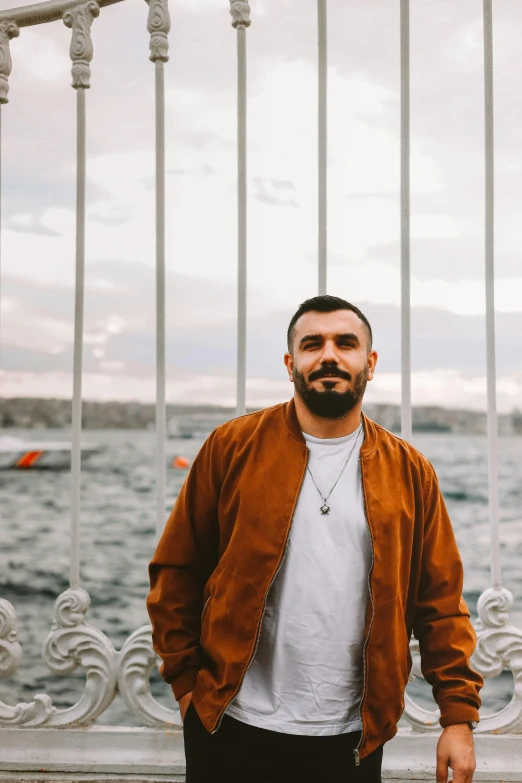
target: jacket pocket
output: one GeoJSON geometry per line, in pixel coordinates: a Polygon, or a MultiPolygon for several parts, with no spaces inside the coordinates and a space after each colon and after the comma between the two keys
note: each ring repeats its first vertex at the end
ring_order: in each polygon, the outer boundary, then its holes
{"type": "Polygon", "coordinates": [[[205,602],[201,616],[200,627],[200,644],[203,645],[204,627],[205,619],[208,618],[208,611],[212,595],[210,595],[205,602]]]}
{"type": "Polygon", "coordinates": [[[215,679],[214,689],[225,688],[235,684],[254,649],[256,630],[261,610],[261,601],[255,587],[244,578],[221,567],[212,586],[210,600],[204,605],[201,620],[201,644],[205,657],[205,665],[215,679]]]}

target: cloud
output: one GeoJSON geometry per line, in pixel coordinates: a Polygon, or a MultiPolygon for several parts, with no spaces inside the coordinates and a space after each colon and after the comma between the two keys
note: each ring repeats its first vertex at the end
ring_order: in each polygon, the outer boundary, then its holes
{"type": "MultiPolygon", "coordinates": [[[[423,0],[412,11],[412,257],[418,278],[429,281],[435,268],[445,280],[476,276],[482,252],[482,74],[479,12],[469,0],[457,5],[443,0],[434,7],[423,0]]],[[[296,15],[290,2],[252,8],[252,26],[247,33],[248,61],[249,279],[260,284],[276,278],[287,290],[303,267],[303,259],[316,251],[317,232],[316,133],[316,13],[296,15]]],[[[236,33],[231,27],[227,4],[215,2],[204,8],[186,3],[173,7],[170,58],[165,67],[167,106],[167,170],[179,175],[167,179],[167,263],[183,264],[202,277],[216,274],[232,281],[236,265],[236,33]],[[201,175],[213,173],[204,185],[201,175]]],[[[334,0],[329,5],[329,200],[328,227],[330,258],[376,259],[397,268],[399,225],[399,121],[398,6],[377,0],[354,8],[334,0]]],[[[102,259],[107,247],[118,247],[121,260],[154,262],[154,70],[148,59],[147,8],[124,3],[104,9],[93,27],[92,87],[88,94],[88,227],[89,259],[102,259]]],[[[29,204],[74,210],[75,134],[74,92],[70,87],[66,61],[71,32],[59,24],[24,29],[12,45],[11,101],[5,111],[5,214],[11,218],[27,212],[29,204]]],[[[497,134],[497,277],[522,277],[516,262],[522,250],[516,210],[519,170],[517,123],[522,115],[511,100],[508,118],[506,96],[512,96],[512,74],[518,51],[509,26],[510,14],[498,7],[494,27],[502,46],[494,67],[499,68],[497,134]]],[[[63,245],[39,243],[39,265],[30,242],[15,242],[6,230],[3,269],[39,276],[73,276],[70,248],[75,236],[63,231],[63,245]]]]}
{"type": "Polygon", "coordinates": [[[167,169],[166,173],[176,176],[184,176],[192,174],[200,174],[204,176],[209,176],[215,172],[215,168],[213,166],[204,163],[197,168],[175,168],[167,169]]]}
{"type": "Polygon", "coordinates": [[[128,223],[131,219],[131,211],[129,207],[114,207],[108,210],[106,214],[96,214],[91,211],[90,214],[90,219],[103,225],[110,226],[119,226],[128,223]]]}
{"type": "Polygon", "coordinates": [[[296,191],[294,183],[288,180],[270,179],[271,178],[254,177],[253,180],[254,184],[255,184],[261,188],[267,187],[271,187],[275,190],[285,190],[296,191]]]}
{"type": "Polygon", "coordinates": [[[382,199],[396,201],[398,196],[397,192],[370,192],[366,193],[358,191],[353,193],[346,193],[345,198],[350,201],[370,200],[377,199],[377,200],[382,199]]]}
{"type": "Polygon", "coordinates": [[[178,142],[182,145],[200,151],[216,152],[225,151],[235,152],[236,148],[236,143],[234,138],[228,138],[221,134],[211,130],[199,129],[192,127],[185,127],[185,122],[178,129],[176,134],[178,142]]]}
{"type": "Polygon", "coordinates": [[[295,199],[281,199],[270,195],[263,191],[260,190],[254,193],[253,197],[262,203],[273,205],[282,205],[294,207],[299,209],[299,205],[295,199]]]}
{"type": "MultiPolygon", "coordinates": [[[[86,276],[84,348],[88,368],[95,369],[102,361],[123,362],[127,371],[140,375],[153,373],[155,364],[155,275],[144,265],[106,261],[88,268],[86,276]]],[[[166,318],[167,340],[167,364],[172,369],[200,374],[234,374],[236,364],[236,285],[216,280],[204,280],[168,272],[166,280],[167,304],[166,318]]],[[[66,355],[71,358],[74,293],[72,288],[64,285],[44,285],[6,276],[3,294],[10,303],[10,311],[4,327],[3,343],[11,348],[3,363],[7,370],[29,369],[27,353],[18,367],[16,348],[45,352],[50,370],[62,368],[66,355]]],[[[485,324],[483,315],[464,316],[433,307],[413,307],[411,314],[413,371],[450,371],[456,368],[464,375],[482,375],[485,371],[485,324]]],[[[250,288],[247,345],[249,374],[273,380],[281,378],[287,325],[299,301],[292,308],[280,306],[268,289],[250,288]]],[[[379,371],[387,373],[400,372],[400,312],[397,306],[353,299],[372,323],[375,347],[379,353],[379,371]]],[[[496,313],[497,370],[504,375],[520,371],[519,341],[522,330],[522,312],[496,313]]]]}
{"type": "MultiPolygon", "coordinates": [[[[483,378],[483,188],[483,73],[480,8],[471,0],[419,0],[411,8],[411,184],[412,348],[416,372],[448,373],[452,368],[483,378]]],[[[167,311],[170,363],[196,373],[234,371],[237,276],[236,39],[226,1],[180,2],[171,7],[170,61],[165,66],[166,106],[166,217],[167,311]]],[[[148,61],[147,4],[123,3],[105,8],[93,25],[94,54],[87,110],[86,332],[93,341],[86,351],[86,366],[110,381],[113,373],[149,374],[154,318],[155,215],[154,210],[154,66],[148,61]],[[119,334],[109,332],[113,316],[126,324],[119,334]]],[[[249,371],[275,384],[280,372],[281,333],[298,303],[317,292],[317,48],[315,11],[296,14],[294,3],[255,3],[247,36],[248,76],[248,315],[249,371]]],[[[380,371],[396,374],[399,353],[400,221],[399,5],[379,0],[363,4],[328,1],[329,42],[328,127],[328,289],[372,311],[381,347],[380,371]]],[[[4,225],[2,252],[3,292],[14,305],[3,316],[3,336],[9,334],[10,366],[30,367],[38,352],[60,372],[71,358],[66,326],[72,323],[75,246],[76,94],[70,86],[69,29],[61,23],[24,29],[11,44],[10,102],[2,111],[4,225]]],[[[516,25],[522,23],[522,7],[498,3],[495,9],[496,261],[497,342],[500,373],[516,372],[522,307],[521,239],[518,210],[522,165],[519,150],[522,108],[512,97],[518,91],[519,51],[516,25]]]]}
{"type": "MultiPolygon", "coordinates": [[[[410,248],[412,274],[421,280],[440,279],[452,282],[466,282],[472,280],[483,280],[485,271],[484,235],[478,234],[470,237],[456,236],[419,237],[411,239],[410,248]]],[[[365,254],[366,260],[399,264],[400,254],[400,241],[368,245],[365,254]]],[[[497,253],[497,267],[501,263],[502,277],[521,277],[520,256],[513,252],[499,251],[497,253]]]]}
{"type": "Polygon", "coordinates": [[[45,225],[33,215],[17,215],[17,217],[7,222],[7,228],[15,232],[33,234],[39,236],[45,236],[58,237],[63,235],[59,232],[45,225]]]}
{"type": "Polygon", "coordinates": [[[282,205],[294,207],[300,207],[296,200],[288,195],[288,192],[296,192],[295,186],[291,181],[257,176],[252,179],[254,186],[253,198],[263,203],[274,205],[282,205]]]}

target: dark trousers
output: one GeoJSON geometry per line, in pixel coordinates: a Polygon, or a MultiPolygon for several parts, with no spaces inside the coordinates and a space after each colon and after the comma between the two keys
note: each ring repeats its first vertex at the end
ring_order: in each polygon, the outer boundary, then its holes
{"type": "Polygon", "coordinates": [[[322,736],[291,735],[260,728],[236,720],[225,714],[217,733],[210,734],[202,724],[194,705],[190,703],[185,715],[184,728],[184,740],[186,763],[186,783],[285,783],[351,783],[357,781],[361,783],[381,783],[382,745],[361,761],[359,766],[355,766],[353,751],[360,739],[360,731],[340,735],[322,736]]]}

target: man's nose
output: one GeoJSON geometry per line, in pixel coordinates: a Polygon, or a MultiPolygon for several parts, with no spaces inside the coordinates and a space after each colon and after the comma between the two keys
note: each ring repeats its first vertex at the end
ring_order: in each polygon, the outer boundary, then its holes
{"type": "Polygon", "coordinates": [[[323,352],[321,358],[321,363],[333,363],[338,364],[338,359],[337,350],[334,343],[326,343],[324,347],[323,352]]]}

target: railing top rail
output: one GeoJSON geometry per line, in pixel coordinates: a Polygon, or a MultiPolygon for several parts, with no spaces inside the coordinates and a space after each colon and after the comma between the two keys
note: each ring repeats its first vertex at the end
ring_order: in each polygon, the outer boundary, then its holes
{"type": "MultiPolygon", "coordinates": [[[[45,0],[47,1],[0,11],[0,22],[5,21],[13,21],[19,27],[23,27],[56,21],[62,18],[65,12],[83,4],[88,0],[45,0]]],[[[123,0],[95,0],[100,8],[119,2],[123,0]]]]}

